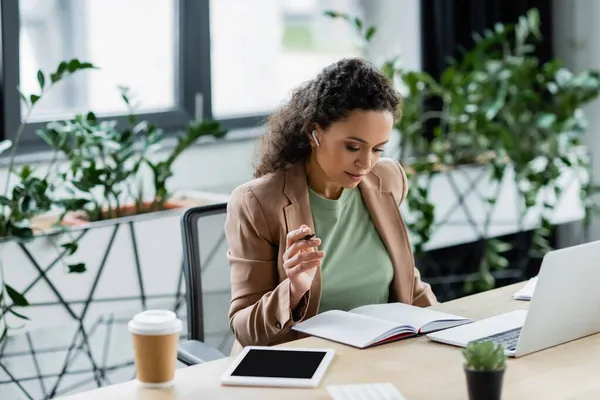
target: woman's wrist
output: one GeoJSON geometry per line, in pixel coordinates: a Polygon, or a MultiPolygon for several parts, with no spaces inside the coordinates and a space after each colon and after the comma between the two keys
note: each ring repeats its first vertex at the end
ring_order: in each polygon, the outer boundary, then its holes
{"type": "Polygon", "coordinates": [[[290,285],[290,306],[291,310],[295,310],[298,306],[300,302],[308,290],[298,290],[291,282],[290,285]]]}

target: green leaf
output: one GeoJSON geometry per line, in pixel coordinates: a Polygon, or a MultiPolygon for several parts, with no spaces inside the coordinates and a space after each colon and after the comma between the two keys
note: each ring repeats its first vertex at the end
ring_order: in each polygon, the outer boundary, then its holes
{"type": "Polygon", "coordinates": [[[78,247],[78,243],[74,241],[72,242],[66,243],[61,245],[66,251],[67,249],[66,255],[72,255],[77,251],[78,247]]]}
{"type": "Polygon", "coordinates": [[[363,24],[362,20],[361,20],[357,17],[355,17],[354,20],[354,22],[356,26],[359,30],[362,29],[363,24]]]}
{"type": "Polygon", "coordinates": [[[41,90],[43,90],[45,86],[45,78],[44,74],[42,70],[38,70],[37,77],[38,82],[41,90]]]}
{"type": "Polygon", "coordinates": [[[5,286],[7,293],[11,299],[14,305],[19,306],[28,306],[29,304],[25,297],[24,296],[9,285],[5,283],[5,286]]]}
{"type": "Polygon", "coordinates": [[[130,101],[127,95],[123,93],[122,92],[121,96],[125,103],[128,105],[130,104],[130,101]]]}
{"type": "Polygon", "coordinates": [[[374,36],[376,32],[376,28],[374,26],[370,26],[367,30],[365,34],[365,38],[367,42],[369,42],[373,36],[374,36]]]}
{"type": "Polygon", "coordinates": [[[81,65],[80,61],[76,59],[72,59],[68,64],[67,68],[70,73],[76,72],[79,69],[81,65]]]}
{"type": "Polygon", "coordinates": [[[62,76],[61,74],[55,73],[51,73],[50,76],[51,81],[53,84],[61,80],[62,76]]]}
{"type": "Polygon", "coordinates": [[[10,199],[9,199],[5,196],[0,196],[0,205],[6,206],[10,206],[12,203],[10,199]]]}
{"type": "Polygon", "coordinates": [[[324,15],[331,18],[341,18],[347,20],[349,19],[349,15],[345,13],[340,12],[331,10],[326,10],[325,12],[324,10],[324,15]]]}
{"type": "Polygon", "coordinates": [[[506,99],[508,91],[508,86],[504,80],[500,88],[494,102],[492,104],[485,112],[486,119],[489,121],[493,120],[504,106],[506,102],[506,99]]]}
{"type": "Polygon", "coordinates": [[[27,320],[31,320],[28,317],[15,311],[14,309],[10,308],[9,307],[8,311],[17,317],[21,319],[27,320]]]}
{"type": "Polygon", "coordinates": [[[502,181],[506,167],[506,164],[495,162],[492,166],[492,177],[497,181],[502,181]]]}
{"type": "Polygon", "coordinates": [[[0,337],[0,343],[1,343],[6,339],[8,332],[8,328],[6,325],[3,330],[2,335],[0,337]]]}
{"type": "Polygon", "coordinates": [[[389,79],[393,79],[394,77],[395,71],[393,62],[385,62],[382,67],[382,71],[389,79]]]}
{"type": "Polygon", "coordinates": [[[491,371],[504,369],[506,364],[506,357],[504,347],[503,345],[489,341],[481,341],[479,342],[470,342],[462,351],[466,368],[471,370],[482,371],[491,371]]]}
{"type": "Polygon", "coordinates": [[[30,97],[32,107],[40,98],[40,96],[38,95],[32,94],[30,97]]]}
{"type": "Polygon", "coordinates": [[[489,258],[489,262],[491,269],[504,269],[508,267],[509,263],[507,259],[494,253],[491,253],[489,258]]]}
{"type": "Polygon", "coordinates": [[[541,39],[541,32],[539,31],[540,21],[539,12],[537,9],[533,8],[533,9],[529,10],[527,14],[527,18],[531,32],[537,37],[535,38],[541,39]]]}
{"type": "Polygon", "coordinates": [[[59,65],[57,69],[57,73],[60,75],[61,75],[68,70],[68,64],[64,61],[62,61],[59,65]]]}
{"type": "Polygon", "coordinates": [[[503,253],[508,251],[512,249],[513,247],[510,243],[506,242],[496,239],[490,239],[488,243],[496,253],[503,253]]]}
{"type": "Polygon", "coordinates": [[[77,264],[72,264],[68,265],[68,272],[71,273],[82,273],[86,271],[86,268],[84,263],[75,263],[77,264]]]}
{"type": "Polygon", "coordinates": [[[559,158],[567,167],[571,167],[572,165],[572,163],[568,156],[560,156],[559,158]]]}
{"type": "Polygon", "coordinates": [[[502,140],[504,146],[507,152],[512,152],[516,147],[516,143],[514,139],[515,139],[512,132],[504,129],[500,131],[500,136],[502,140]]]}
{"type": "Polygon", "coordinates": [[[76,181],[72,181],[71,184],[79,190],[85,192],[90,192],[90,188],[91,189],[89,186],[82,182],[76,181]]]}
{"type": "Polygon", "coordinates": [[[30,177],[33,173],[33,171],[30,165],[28,164],[23,165],[23,166],[19,175],[19,176],[23,182],[24,181],[30,177]]]}
{"type": "Polygon", "coordinates": [[[57,142],[53,139],[56,137],[56,132],[49,130],[38,129],[36,132],[37,136],[39,137],[51,147],[53,148],[57,148],[56,143],[57,142]]]}

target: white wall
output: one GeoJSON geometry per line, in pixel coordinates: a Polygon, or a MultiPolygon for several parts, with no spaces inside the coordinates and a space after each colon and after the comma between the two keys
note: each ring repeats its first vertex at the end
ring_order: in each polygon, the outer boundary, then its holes
{"type": "Polygon", "coordinates": [[[249,140],[233,141],[229,143],[202,146],[198,146],[183,154],[174,166],[174,175],[171,182],[173,188],[178,189],[192,188],[201,190],[214,191],[220,193],[230,193],[238,185],[253,178],[252,165],[256,157],[259,143],[259,139],[247,139],[249,140]]]}
{"type": "Polygon", "coordinates": [[[365,19],[366,23],[377,27],[377,33],[373,38],[368,53],[368,57],[378,64],[398,56],[403,67],[416,70],[421,69],[421,57],[420,6],[418,0],[362,0],[366,10],[365,19]],[[389,23],[389,21],[397,21],[397,23],[389,23]]]}

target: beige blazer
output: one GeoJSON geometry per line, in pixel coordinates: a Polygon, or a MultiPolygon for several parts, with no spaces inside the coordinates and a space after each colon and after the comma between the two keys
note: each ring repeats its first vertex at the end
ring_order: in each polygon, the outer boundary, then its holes
{"type": "MultiPolygon", "coordinates": [[[[286,234],[304,224],[314,228],[308,193],[306,172],[303,164],[299,163],[288,170],[264,176],[237,187],[233,192],[229,200],[225,230],[229,245],[228,257],[230,262],[231,300],[229,313],[230,325],[236,339],[231,354],[237,354],[246,345],[274,345],[304,337],[290,328],[296,323],[317,314],[321,292],[321,270],[317,271],[311,287],[294,313],[290,308],[289,282],[283,268],[283,254],[286,249],[286,234]]],[[[372,219],[386,246],[394,266],[394,276],[390,291],[390,302],[396,301],[425,307],[437,302],[436,298],[428,284],[421,281],[420,274],[415,267],[406,227],[398,208],[407,194],[407,179],[403,169],[397,161],[382,158],[358,186],[372,219]]]]}

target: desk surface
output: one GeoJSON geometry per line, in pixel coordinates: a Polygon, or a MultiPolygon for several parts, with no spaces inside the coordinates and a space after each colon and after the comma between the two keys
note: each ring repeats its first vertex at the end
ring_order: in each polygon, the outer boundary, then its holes
{"type": "MultiPolygon", "coordinates": [[[[365,350],[360,350],[312,337],[285,344],[296,347],[333,347],[336,351],[336,355],[319,388],[313,389],[294,389],[227,387],[220,386],[219,379],[224,370],[233,361],[231,357],[196,366],[177,370],[175,387],[170,389],[154,390],[140,388],[134,381],[106,387],[68,397],[69,400],[124,399],[147,400],[248,399],[331,399],[326,390],[326,385],[357,383],[392,382],[408,400],[427,399],[466,399],[467,395],[460,348],[431,342],[424,337],[407,339],[365,350]]],[[[600,397],[600,380],[597,375],[600,370],[600,335],[598,334],[517,359],[509,359],[505,376],[503,399],[583,399],[600,397]]],[[[526,309],[530,302],[514,301],[510,295],[524,284],[520,283],[438,305],[437,309],[476,319],[517,309],[526,309]]]]}

